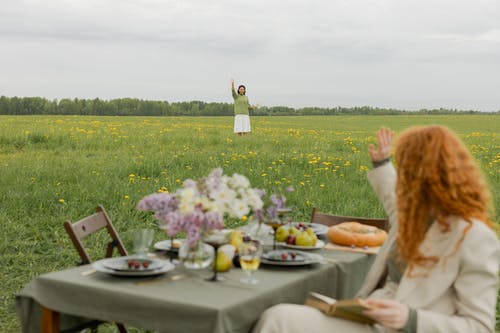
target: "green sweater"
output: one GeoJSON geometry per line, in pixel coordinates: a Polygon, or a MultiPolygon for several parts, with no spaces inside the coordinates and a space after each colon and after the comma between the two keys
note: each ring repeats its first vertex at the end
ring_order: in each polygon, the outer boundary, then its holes
{"type": "Polygon", "coordinates": [[[232,94],[234,101],[234,114],[237,115],[249,115],[249,111],[250,105],[248,98],[246,95],[241,95],[236,92],[234,88],[232,90],[232,94]]]}

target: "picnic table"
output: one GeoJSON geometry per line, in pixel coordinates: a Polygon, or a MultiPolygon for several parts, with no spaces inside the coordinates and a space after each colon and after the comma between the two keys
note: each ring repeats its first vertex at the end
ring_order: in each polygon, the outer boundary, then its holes
{"type": "Polygon", "coordinates": [[[255,285],[247,285],[240,282],[245,273],[236,267],[221,275],[227,279],[223,282],[212,282],[204,280],[211,275],[210,270],[187,270],[180,266],[160,277],[119,277],[103,273],[85,274],[91,267],[87,265],[44,274],[34,278],[16,297],[16,305],[22,327],[22,332],[58,332],[83,317],[108,321],[112,321],[161,332],[221,333],[225,332],[246,333],[250,331],[262,312],[275,304],[284,303],[303,304],[309,292],[314,291],[340,299],[354,296],[373,261],[375,255],[322,249],[314,252],[322,255],[325,259],[321,262],[313,265],[289,267],[262,265],[256,273],[259,283],[255,285]],[[42,319],[46,322],[42,331],[42,319]]]}

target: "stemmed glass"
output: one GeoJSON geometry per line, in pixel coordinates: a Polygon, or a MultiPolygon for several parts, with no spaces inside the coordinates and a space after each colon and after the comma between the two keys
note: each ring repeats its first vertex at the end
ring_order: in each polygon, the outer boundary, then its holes
{"type": "Polygon", "coordinates": [[[262,254],[262,247],[260,243],[255,240],[244,242],[240,243],[238,247],[238,252],[241,269],[242,268],[247,276],[243,278],[240,281],[246,284],[255,284],[259,281],[254,277],[254,273],[258,268],[260,264],[260,258],[262,254]]]}
{"type": "MultiPolygon", "coordinates": [[[[173,262],[175,252],[174,251],[174,242],[175,236],[170,236],[170,246],[166,253],[168,253],[170,262],[173,262]]],[[[167,226],[160,226],[160,229],[164,231],[167,235],[168,237],[168,230],[167,226]]]]}
{"type": "Polygon", "coordinates": [[[227,231],[223,230],[213,230],[204,233],[202,237],[202,241],[210,245],[214,248],[214,256],[213,273],[212,277],[205,279],[208,281],[219,282],[226,280],[222,277],[218,276],[217,264],[218,250],[222,245],[229,243],[229,235],[230,235],[227,231]]]}
{"type": "Polygon", "coordinates": [[[273,242],[273,250],[276,250],[276,237],[277,229],[285,223],[284,218],[293,210],[290,208],[279,208],[277,211],[277,218],[266,222],[266,224],[270,226],[273,230],[274,231],[273,242]]]}

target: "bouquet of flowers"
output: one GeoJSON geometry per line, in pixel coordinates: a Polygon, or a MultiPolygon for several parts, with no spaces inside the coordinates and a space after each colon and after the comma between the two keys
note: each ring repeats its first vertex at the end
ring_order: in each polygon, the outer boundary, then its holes
{"type": "MultiPolygon", "coordinates": [[[[255,211],[254,215],[255,219],[259,222],[268,222],[276,220],[280,217],[280,211],[286,210],[286,198],[284,194],[280,193],[273,193],[266,199],[266,191],[260,191],[260,196],[264,203],[262,209],[255,211]]],[[[285,189],[287,193],[294,191],[294,187],[290,186],[285,189]]]]}
{"type": "Polygon", "coordinates": [[[249,180],[244,176],[237,174],[231,176],[223,175],[222,168],[216,168],[206,177],[196,181],[189,179],[183,182],[183,187],[172,193],[157,193],[146,196],[138,203],[137,208],[142,211],[154,211],[156,219],[160,222],[160,228],[165,228],[170,238],[181,232],[185,232],[189,246],[193,246],[200,240],[202,233],[216,229],[222,229],[224,225],[224,215],[234,218],[242,218],[254,212],[263,211],[262,190],[251,188],[249,180]]]}

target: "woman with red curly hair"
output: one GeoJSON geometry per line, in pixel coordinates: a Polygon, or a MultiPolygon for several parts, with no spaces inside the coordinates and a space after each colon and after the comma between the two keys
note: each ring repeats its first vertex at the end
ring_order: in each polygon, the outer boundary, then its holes
{"type": "Polygon", "coordinates": [[[496,235],[491,229],[492,223],[490,219],[493,212],[490,193],[478,167],[465,146],[451,130],[442,126],[411,127],[400,135],[395,150],[396,170],[390,162],[393,133],[388,129],[381,128],[378,133],[378,149],[370,144],[369,153],[375,169],[368,173],[369,180],[388,215],[391,226],[388,239],[379,252],[357,296],[364,298],[375,308],[364,313],[376,321],[376,325],[366,325],[325,315],[314,308],[299,305],[283,304],[272,307],[263,314],[254,331],[263,333],[284,332],[290,333],[299,332],[422,332],[493,332],[495,327],[495,307],[498,289],[498,278],[500,259],[500,244],[496,235]]]}

